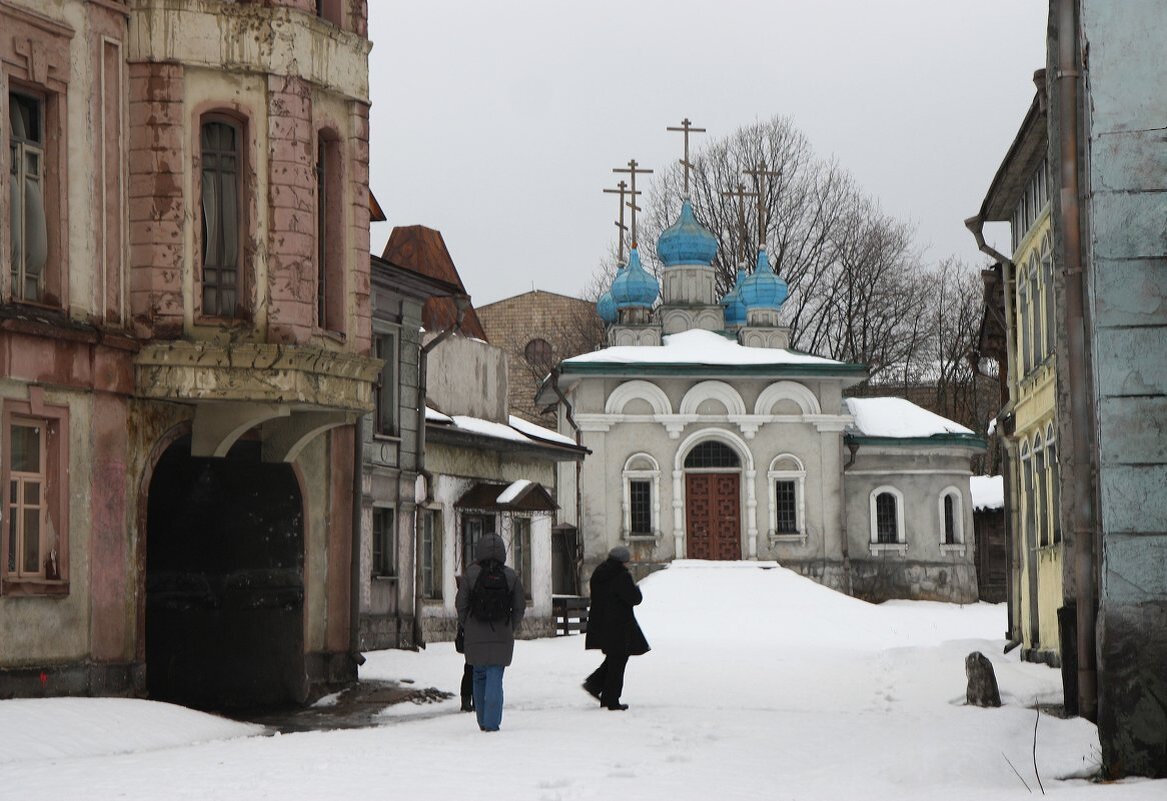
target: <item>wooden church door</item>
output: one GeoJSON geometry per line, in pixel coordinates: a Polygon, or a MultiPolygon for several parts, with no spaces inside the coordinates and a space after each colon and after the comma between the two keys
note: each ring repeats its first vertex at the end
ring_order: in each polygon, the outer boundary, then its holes
{"type": "Polygon", "coordinates": [[[739,473],[691,473],[686,475],[686,537],[688,558],[711,560],[739,560],[741,556],[739,473]]]}

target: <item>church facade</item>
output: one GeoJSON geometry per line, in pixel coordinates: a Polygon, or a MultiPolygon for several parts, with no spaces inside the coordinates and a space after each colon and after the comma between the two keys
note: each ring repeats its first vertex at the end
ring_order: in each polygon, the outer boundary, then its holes
{"type": "Polygon", "coordinates": [[[577,521],[583,545],[582,578],[616,545],[628,545],[641,572],[675,559],[774,561],[834,588],[875,601],[901,597],[966,602],[977,600],[970,490],[970,457],[985,444],[967,429],[898,398],[845,398],[845,391],[866,379],[866,367],[792,351],[778,313],[788,291],[761,249],[753,272],[740,271],[736,285],[722,298],[716,298],[712,262],[718,244],[685,201],[677,222],[660,236],[656,249],[664,266],[660,282],[643,268],[635,246],[597,306],[608,332],[608,347],[560,362],[542,389],[540,400],[558,403],[560,429],[592,452],[579,469],[560,470],[559,485],[564,519],[577,521]]]}

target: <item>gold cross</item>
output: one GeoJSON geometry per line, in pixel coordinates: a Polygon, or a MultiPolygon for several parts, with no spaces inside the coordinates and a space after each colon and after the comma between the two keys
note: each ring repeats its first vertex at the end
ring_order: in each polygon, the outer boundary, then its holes
{"type": "Polygon", "coordinates": [[[763,182],[765,178],[781,176],[781,171],[766,170],[764,161],[760,161],[754,169],[745,170],[744,173],[753,177],[755,182],[755,187],[757,191],[757,206],[759,230],[759,247],[765,247],[766,238],[765,233],[766,228],[765,209],[763,182]]]}
{"type": "Polygon", "coordinates": [[[613,173],[627,173],[631,175],[630,188],[631,202],[626,205],[632,210],[631,219],[631,246],[634,250],[637,246],[637,237],[636,212],[642,210],[636,204],[636,196],[641,193],[636,190],[636,176],[639,174],[652,174],[654,170],[648,169],[641,169],[635,159],[631,159],[628,163],[628,168],[613,168],[613,173]]]}
{"type": "Polygon", "coordinates": [[[680,162],[683,167],[684,181],[684,198],[688,199],[689,195],[689,170],[693,167],[689,160],[689,134],[693,132],[706,132],[706,129],[691,127],[691,122],[687,117],[682,120],[681,127],[667,127],[667,131],[683,132],[684,142],[684,157],[680,162]]]}
{"type": "MultiPolygon", "coordinates": [[[[601,190],[605,193],[619,194],[619,219],[615,224],[619,230],[619,254],[618,263],[624,263],[624,245],[625,241],[624,236],[627,227],[624,222],[625,216],[625,196],[630,194],[627,182],[621,180],[615,189],[607,188],[601,190]]],[[[642,194],[638,190],[636,194],[642,194]]]]}
{"type": "MultiPolygon", "coordinates": [[[[744,248],[747,235],[745,208],[745,199],[748,197],[757,197],[760,192],[750,192],[746,190],[740,180],[735,191],[724,191],[720,193],[723,196],[737,198],[738,214],[738,219],[741,232],[741,240],[744,248]]],[[[746,254],[743,254],[741,258],[745,258],[746,254]]]]}

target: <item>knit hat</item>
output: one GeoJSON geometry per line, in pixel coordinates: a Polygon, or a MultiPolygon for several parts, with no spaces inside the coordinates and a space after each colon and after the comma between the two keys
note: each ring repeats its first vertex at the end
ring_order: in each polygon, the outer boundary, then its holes
{"type": "Polygon", "coordinates": [[[622,563],[626,563],[630,561],[631,555],[629,549],[624,546],[618,546],[610,549],[608,556],[622,563]]]}

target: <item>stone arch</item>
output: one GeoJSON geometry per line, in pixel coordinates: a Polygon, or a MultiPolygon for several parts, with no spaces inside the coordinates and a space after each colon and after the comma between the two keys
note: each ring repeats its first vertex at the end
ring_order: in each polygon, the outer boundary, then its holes
{"type": "Polygon", "coordinates": [[[755,406],[755,415],[770,415],[775,405],[782,400],[790,400],[798,405],[803,415],[814,415],[821,414],[821,408],[818,399],[810,389],[803,384],[793,381],[778,381],[766,387],[759,396],[755,406]]]}
{"type": "Polygon", "coordinates": [[[700,405],[707,400],[713,400],[720,403],[725,407],[727,415],[746,415],[746,408],[744,402],[736,389],[723,381],[702,381],[691,388],[685,395],[681,402],[680,413],[684,415],[697,415],[700,405]]]}
{"type": "Polygon", "coordinates": [[[659,386],[650,382],[642,380],[633,380],[624,383],[615,388],[608,397],[605,404],[605,414],[621,414],[628,403],[635,400],[642,400],[648,403],[656,415],[667,415],[672,413],[671,404],[667,396],[659,386]]]}

